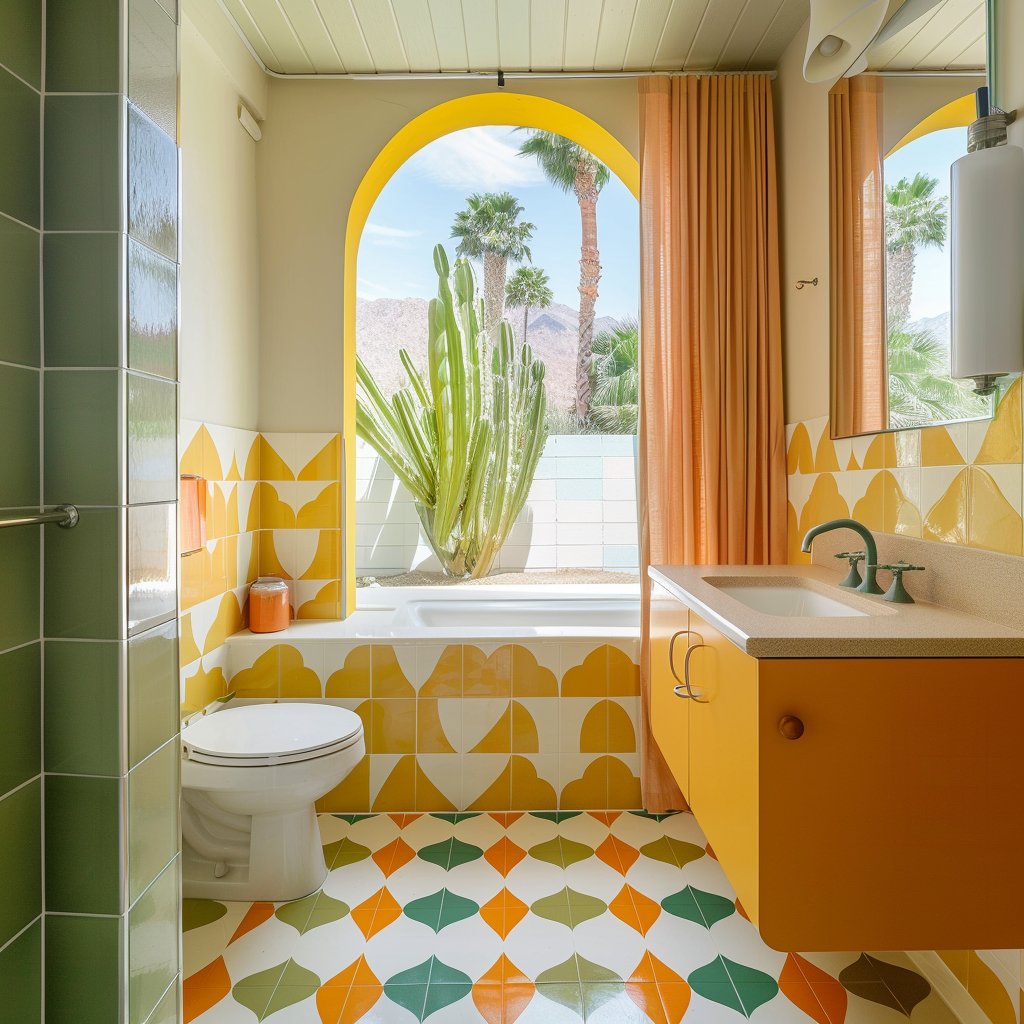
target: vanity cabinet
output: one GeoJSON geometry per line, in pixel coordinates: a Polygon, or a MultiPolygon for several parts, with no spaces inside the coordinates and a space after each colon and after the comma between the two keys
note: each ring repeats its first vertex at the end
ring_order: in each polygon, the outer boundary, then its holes
{"type": "Polygon", "coordinates": [[[770,946],[779,950],[1020,948],[1024,936],[1024,658],[822,658],[754,659],[681,601],[671,613],[672,596],[656,585],[652,619],[652,723],[654,734],[745,911],[770,946]],[[682,630],[673,652],[675,673],[683,680],[688,647],[688,677],[693,699],[677,698],[666,634],[682,630]]]}

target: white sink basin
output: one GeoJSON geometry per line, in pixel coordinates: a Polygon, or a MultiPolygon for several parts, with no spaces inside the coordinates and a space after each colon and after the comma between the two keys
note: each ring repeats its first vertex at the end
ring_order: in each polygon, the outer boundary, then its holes
{"type": "Polygon", "coordinates": [[[730,596],[756,611],[775,616],[798,617],[831,617],[864,616],[866,612],[856,609],[810,589],[797,586],[748,586],[730,585],[718,587],[721,592],[730,596]]]}

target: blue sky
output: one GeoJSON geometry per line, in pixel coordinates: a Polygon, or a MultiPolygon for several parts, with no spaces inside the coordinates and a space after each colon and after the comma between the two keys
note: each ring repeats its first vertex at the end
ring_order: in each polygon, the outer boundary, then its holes
{"type": "MultiPolygon", "coordinates": [[[[902,176],[912,179],[915,173],[922,171],[940,180],[935,195],[947,196],[947,214],[949,209],[950,179],[950,165],[966,152],[967,128],[950,128],[928,134],[904,147],[885,160],[884,171],[886,184],[895,184],[902,176]]],[[[934,316],[950,309],[950,253],[947,233],[947,242],[941,249],[930,247],[916,252],[915,273],[910,314],[911,321],[934,316]]]]}
{"type": "MultiPolygon", "coordinates": [[[[456,212],[464,207],[466,196],[475,191],[511,191],[525,209],[522,219],[536,225],[530,245],[534,264],[547,272],[556,301],[576,309],[581,234],[579,208],[573,195],[567,195],[547,184],[534,158],[516,156],[523,134],[506,127],[478,127],[452,133],[424,147],[401,167],[377,198],[363,235],[358,256],[357,289],[360,298],[433,297],[437,291],[431,256],[434,244],[442,242],[452,258],[456,246],[449,233],[456,212]]],[[[597,316],[638,317],[638,203],[614,175],[601,193],[598,205],[598,238],[602,267],[597,316]]]]}

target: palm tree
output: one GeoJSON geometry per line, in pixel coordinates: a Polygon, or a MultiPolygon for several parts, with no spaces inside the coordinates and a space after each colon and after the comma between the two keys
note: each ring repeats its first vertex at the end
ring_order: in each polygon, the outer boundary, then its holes
{"type": "Polygon", "coordinates": [[[591,413],[591,420],[605,432],[631,434],[636,432],[638,412],[639,373],[638,326],[635,320],[625,319],[610,330],[599,332],[593,342],[594,359],[592,369],[593,387],[591,413]]]}
{"type": "Polygon", "coordinates": [[[541,268],[521,266],[513,274],[506,284],[505,291],[506,302],[509,306],[523,309],[523,324],[522,344],[526,344],[529,312],[531,307],[543,309],[550,305],[553,298],[553,291],[548,287],[549,279],[541,268]]]}
{"type": "Polygon", "coordinates": [[[530,137],[520,145],[519,156],[531,155],[536,158],[549,182],[566,193],[573,192],[580,207],[582,230],[579,289],[580,294],[579,333],[576,380],[577,386],[576,409],[578,417],[583,420],[588,416],[591,399],[590,366],[592,358],[594,312],[601,270],[597,240],[596,206],[600,191],[610,178],[609,169],[581,146],[569,139],[551,132],[539,130],[519,129],[531,131],[530,137]]]}
{"type": "Polygon", "coordinates": [[[905,176],[894,185],[885,185],[885,211],[887,315],[890,323],[896,325],[905,324],[909,316],[913,284],[915,250],[932,246],[942,247],[946,238],[947,214],[945,197],[934,197],[933,193],[939,183],[937,179],[919,171],[910,182],[905,176]]]}
{"type": "Polygon", "coordinates": [[[523,209],[517,198],[507,192],[496,193],[473,194],[466,198],[467,209],[458,212],[452,226],[451,237],[459,239],[457,255],[482,260],[484,269],[484,328],[493,342],[503,313],[504,298],[508,261],[520,262],[531,259],[531,252],[527,244],[535,227],[531,222],[517,223],[523,209]]]}
{"type": "Polygon", "coordinates": [[[889,327],[887,350],[888,369],[889,427],[896,429],[924,425],[930,422],[940,423],[990,415],[991,407],[989,400],[975,395],[969,382],[951,379],[948,348],[927,330],[909,331],[897,324],[889,327]]]}

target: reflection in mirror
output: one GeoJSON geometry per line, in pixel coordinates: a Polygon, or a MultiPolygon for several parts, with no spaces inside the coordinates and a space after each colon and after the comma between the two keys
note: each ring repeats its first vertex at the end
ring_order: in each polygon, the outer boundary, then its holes
{"type": "Polygon", "coordinates": [[[967,152],[967,126],[975,117],[973,89],[985,79],[946,75],[906,78],[861,75],[839,81],[830,92],[831,422],[834,437],[983,418],[992,415],[994,398],[975,395],[972,382],[950,377],[950,299],[949,206],[951,164],[967,152]]]}

